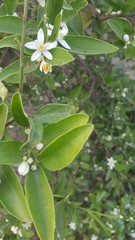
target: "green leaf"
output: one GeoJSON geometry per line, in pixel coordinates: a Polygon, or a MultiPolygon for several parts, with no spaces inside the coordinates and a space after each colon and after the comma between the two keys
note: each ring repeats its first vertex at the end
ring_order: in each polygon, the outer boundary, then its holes
{"type": "Polygon", "coordinates": [[[63,118],[67,116],[71,115],[72,111],[73,111],[72,106],[66,104],[62,104],[52,103],[53,104],[49,104],[39,109],[36,113],[36,114],[39,118],[42,123],[52,123],[58,121],[63,118]]]}
{"type": "Polygon", "coordinates": [[[41,142],[43,131],[43,126],[41,122],[38,118],[39,117],[34,117],[36,118],[31,119],[33,118],[28,119],[30,120],[30,132],[28,136],[28,138],[26,142],[22,147],[23,151],[25,149],[30,149],[34,148],[37,144],[41,142]]]}
{"type": "Polygon", "coordinates": [[[83,35],[83,21],[82,16],[80,12],[78,12],[78,13],[72,20],[68,22],[68,25],[76,32],[81,35],[83,35]]]}
{"type": "Polygon", "coordinates": [[[11,108],[13,116],[16,122],[20,125],[27,128],[30,126],[29,120],[26,113],[24,112],[23,103],[22,105],[22,100],[21,96],[19,92],[16,92],[13,96],[11,102],[11,108]]]}
{"type": "Polygon", "coordinates": [[[118,48],[113,45],[110,44],[101,40],[90,37],[82,36],[66,36],[65,39],[71,48],[69,51],[74,53],[88,55],[105,54],[114,52],[118,50],[118,48]]]}
{"type": "Polygon", "coordinates": [[[132,34],[133,30],[132,24],[126,19],[124,18],[112,18],[114,19],[109,19],[106,21],[109,26],[112,30],[117,36],[118,37],[122,40],[123,40],[123,36],[126,34],[130,34],[128,35],[132,34]]]}
{"type": "Polygon", "coordinates": [[[66,216],[65,212],[64,201],[62,201],[55,206],[56,222],[56,230],[60,237],[60,239],[65,239],[65,235],[66,223],[66,216]]]}
{"type": "Polygon", "coordinates": [[[12,16],[0,16],[0,32],[2,33],[17,34],[21,34],[22,30],[22,19],[20,17],[12,16]]]}
{"type": "Polygon", "coordinates": [[[88,115],[79,113],[81,114],[75,114],[67,117],[56,123],[50,124],[44,127],[42,143],[48,144],[54,140],[58,137],[64,134],[74,128],[78,127],[87,123],[89,118],[88,115]]]}
{"type": "Polygon", "coordinates": [[[65,10],[72,10],[73,8],[68,4],[66,0],[64,0],[63,7],[65,10]]]}
{"type": "Polygon", "coordinates": [[[1,178],[0,187],[0,200],[6,209],[15,217],[20,220],[24,222],[31,222],[31,218],[29,213],[25,198],[23,191],[23,190],[17,176],[11,167],[7,166],[2,166],[0,169],[0,180],[1,178]]]}
{"type": "MultiPolygon", "coordinates": [[[[4,70],[0,71],[0,81],[4,81],[2,80],[9,82],[19,83],[19,60],[16,61],[3,69],[4,70]],[[10,76],[12,78],[13,76],[13,79],[10,80],[10,76]]],[[[25,57],[24,60],[24,73],[28,73],[32,72],[38,68],[39,64],[40,63],[31,63],[30,58],[31,57],[25,57]]]]}
{"type": "Polygon", "coordinates": [[[48,19],[50,24],[54,24],[54,21],[57,15],[61,12],[63,5],[63,0],[48,0],[46,4],[46,15],[48,19]]]}
{"type": "Polygon", "coordinates": [[[74,1],[70,3],[70,7],[72,7],[72,10],[64,10],[63,15],[63,19],[61,20],[65,21],[63,22],[68,21],[72,19],[77,15],[78,11],[86,6],[87,6],[88,2],[85,0],[78,0],[74,1]]]}
{"type": "Polygon", "coordinates": [[[1,81],[0,84],[0,97],[2,100],[3,101],[4,101],[7,95],[8,90],[7,89],[1,81]]]}
{"type": "Polygon", "coordinates": [[[54,240],[55,217],[54,209],[54,205],[52,192],[45,174],[43,170],[39,167],[38,168],[35,172],[30,171],[27,175],[26,179],[25,186],[27,201],[34,224],[38,234],[41,240],[54,240]]]}
{"type": "Polygon", "coordinates": [[[1,141],[0,144],[0,164],[6,165],[10,165],[15,164],[21,162],[23,156],[23,152],[20,150],[22,143],[18,141],[1,141]]]}
{"type": "Polygon", "coordinates": [[[49,61],[51,60],[46,59],[46,63],[47,62],[52,65],[55,66],[60,66],[68,63],[73,61],[74,60],[73,56],[69,53],[68,52],[68,51],[62,48],[57,47],[57,48],[52,49],[51,52],[53,56],[53,60],[49,61]]]}
{"type": "Polygon", "coordinates": [[[4,3],[6,8],[7,14],[11,15],[15,12],[18,2],[18,0],[4,0],[4,3]]]}
{"type": "Polygon", "coordinates": [[[87,125],[86,125],[75,128],[56,139],[51,143],[40,153],[38,158],[41,162],[40,164],[50,170],[54,171],[59,170],[65,167],[70,163],[71,163],[80,151],[84,144],[87,140],[90,134],[92,133],[93,129],[93,125],[91,124],[87,125]]]}
{"type": "Polygon", "coordinates": [[[8,109],[7,104],[6,106],[3,102],[0,106],[0,140],[2,138],[4,133],[5,127],[6,122],[8,113],[8,109]]]}

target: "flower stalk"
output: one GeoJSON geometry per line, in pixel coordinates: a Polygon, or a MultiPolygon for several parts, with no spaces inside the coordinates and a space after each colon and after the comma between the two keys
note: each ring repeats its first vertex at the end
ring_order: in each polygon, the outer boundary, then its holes
{"type": "Polygon", "coordinates": [[[26,34],[27,19],[28,7],[28,0],[24,0],[24,11],[22,19],[22,33],[20,47],[20,62],[19,77],[19,91],[21,95],[23,91],[23,81],[24,75],[23,77],[24,69],[24,46],[26,34]]]}

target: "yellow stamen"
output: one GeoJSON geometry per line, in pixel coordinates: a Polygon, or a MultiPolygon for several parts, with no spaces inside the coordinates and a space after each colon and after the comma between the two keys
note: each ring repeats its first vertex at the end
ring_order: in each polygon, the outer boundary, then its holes
{"type": "Polygon", "coordinates": [[[42,67],[44,71],[50,72],[51,69],[51,65],[47,63],[45,63],[45,65],[44,63],[42,67]]]}
{"type": "Polygon", "coordinates": [[[38,49],[38,51],[42,52],[46,49],[45,48],[44,44],[39,44],[38,49]]]}

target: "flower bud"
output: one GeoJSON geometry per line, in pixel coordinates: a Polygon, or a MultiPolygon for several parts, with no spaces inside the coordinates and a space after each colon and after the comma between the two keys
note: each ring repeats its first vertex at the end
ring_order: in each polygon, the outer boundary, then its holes
{"type": "Polygon", "coordinates": [[[129,42],[129,35],[127,34],[126,33],[123,37],[123,39],[126,43],[129,42]]]}
{"type": "Polygon", "coordinates": [[[44,144],[40,143],[36,145],[36,149],[40,151],[43,147],[43,145],[44,144]]]}
{"type": "Polygon", "coordinates": [[[18,170],[19,174],[23,176],[25,176],[29,171],[29,167],[30,169],[29,164],[25,161],[24,161],[19,165],[18,170]]]}

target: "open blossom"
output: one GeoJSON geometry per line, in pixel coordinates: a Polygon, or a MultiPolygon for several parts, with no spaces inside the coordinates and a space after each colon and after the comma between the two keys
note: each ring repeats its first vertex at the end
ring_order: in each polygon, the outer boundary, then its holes
{"type": "Polygon", "coordinates": [[[28,49],[37,50],[32,54],[31,59],[31,61],[39,60],[38,59],[42,57],[40,56],[45,56],[47,59],[52,60],[53,58],[52,54],[48,51],[56,47],[57,45],[57,41],[50,43],[51,42],[45,43],[44,42],[44,33],[42,29],[41,28],[38,30],[37,39],[35,41],[31,42],[27,42],[25,45],[25,47],[30,48],[28,49]]]}
{"type": "Polygon", "coordinates": [[[76,230],[76,223],[75,222],[71,222],[69,225],[69,226],[72,230],[76,230]]]}
{"type": "Polygon", "coordinates": [[[60,29],[58,35],[57,41],[64,47],[68,49],[71,49],[69,45],[67,43],[63,38],[68,34],[68,28],[65,22],[62,22],[60,25],[60,29]]]}
{"type": "Polygon", "coordinates": [[[24,161],[19,165],[18,170],[19,174],[23,176],[24,176],[28,173],[30,168],[28,163],[25,161],[24,161]]]}
{"type": "Polygon", "coordinates": [[[45,7],[45,0],[37,0],[41,7],[45,7]]]}
{"type": "Polygon", "coordinates": [[[49,74],[47,73],[52,72],[52,65],[51,65],[48,63],[44,61],[42,61],[40,65],[40,71],[46,73],[44,74],[49,74]]]}
{"type": "Polygon", "coordinates": [[[112,158],[113,157],[111,157],[107,159],[108,163],[107,164],[112,171],[113,169],[114,168],[116,163],[118,162],[112,158]]]}

